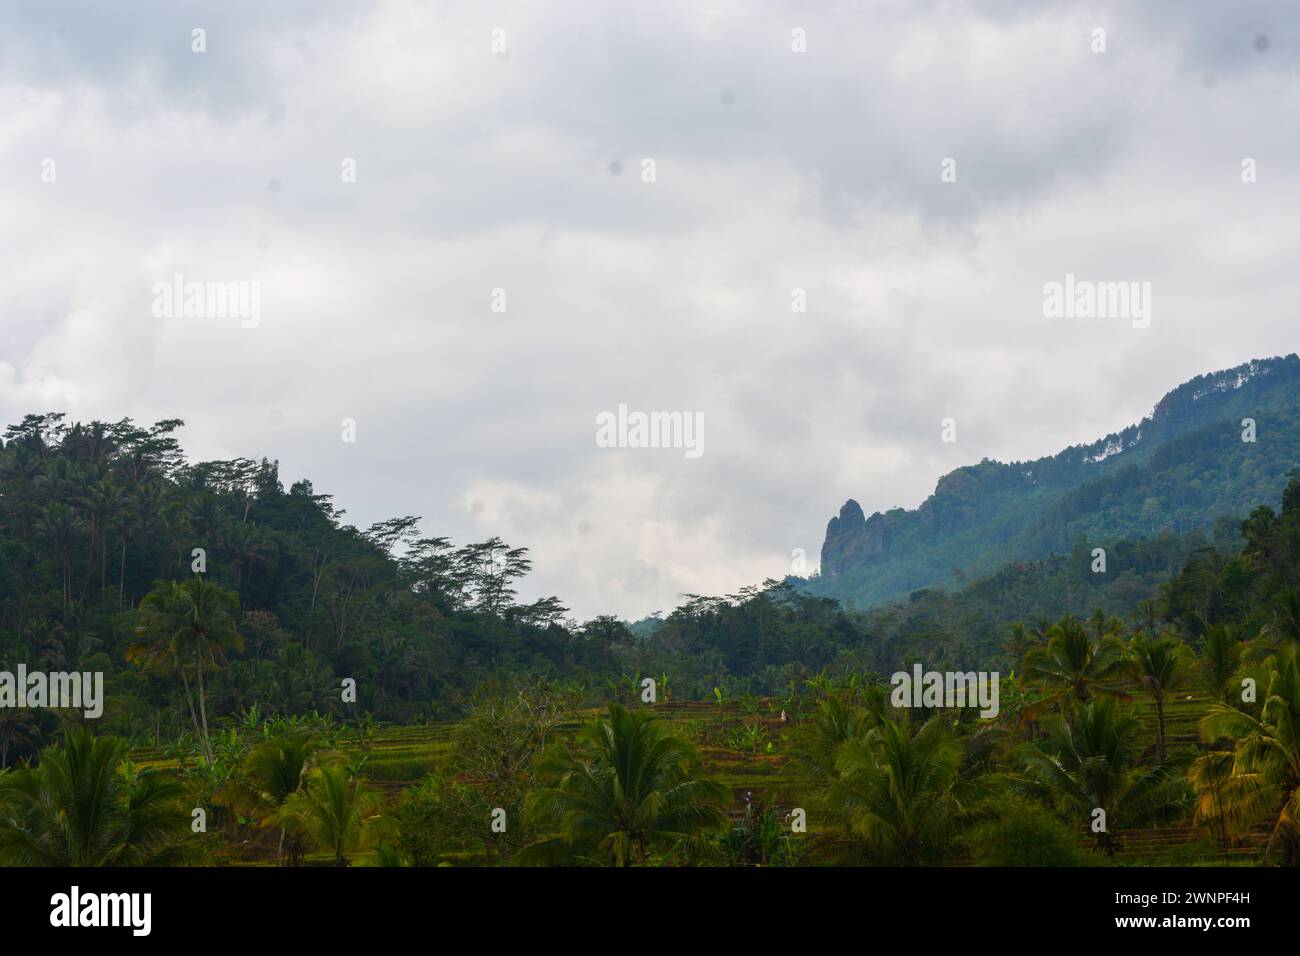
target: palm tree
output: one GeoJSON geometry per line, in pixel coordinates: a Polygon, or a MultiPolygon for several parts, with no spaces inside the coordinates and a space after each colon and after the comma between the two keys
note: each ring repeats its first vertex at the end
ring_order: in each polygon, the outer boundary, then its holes
{"type": "Polygon", "coordinates": [[[190,835],[190,816],[182,802],[183,787],[153,771],[135,772],[126,759],[126,742],[116,737],[95,738],[86,728],[74,725],[68,730],[64,747],[47,750],[36,768],[24,767],[0,776],[0,864],[19,866],[156,866],[180,863],[189,852],[183,843],[190,835]]]}
{"type": "Polygon", "coordinates": [[[0,455],[0,480],[5,486],[6,511],[7,521],[24,542],[28,542],[42,510],[41,503],[44,499],[33,492],[43,469],[42,461],[27,443],[12,439],[0,455]]]}
{"type": "MultiPolygon", "coordinates": [[[[962,777],[963,745],[948,722],[939,716],[919,725],[907,720],[884,719],[863,735],[851,737],[839,748],[835,776],[828,782],[827,805],[848,830],[848,849],[864,849],[872,862],[914,865],[943,859],[975,800],[986,792],[986,785],[962,777]]],[[[845,846],[845,841],[830,841],[824,846],[833,852],[845,846]]]]}
{"type": "Polygon", "coordinates": [[[136,482],[130,497],[130,511],[122,517],[118,524],[121,545],[119,571],[119,606],[125,594],[125,581],[127,550],[130,537],[133,533],[138,533],[142,540],[146,540],[162,519],[168,504],[168,490],[162,481],[149,479],[136,482]]]}
{"type": "Polygon", "coordinates": [[[1220,701],[1227,701],[1228,683],[1241,664],[1243,645],[1234,626],[1227,624],[1214,624],[1207,629],[1199,663],[1202,680],[1214,697],[1220,701]]]}
{"type": "Polygon", "coordinates": [[[1129,667],[1143,688],[1151,694],[1155,707],[1157,724],[1156,744],[1158,761],[1164,761],[1167,755],[1164,706],[1166,693],[1183,683],[1186,677],[1186,646],[1169,636],[1154,638],[1141,634],[1132,641],[1129,648],[1129,667]]]}
{"type": "Polygon", "coordinates": [[[1199,725],[1203,741],[1228,740],[1232,748],[1210,752],[1197,760],[1192,776],[1199,792],[1195,818],[1199,822],[1217,821],[1224,830],[1239,836],[1260,820],[1271,823],[1267,854],[1291,865],[1300,865],[1300,654],[1293,646],[1252,676],[1264,690],[1261,700],[1240,709],[1221,702],[1214,703],[1199,725]]]}
{"type": "Polygon", "coordinates": [[[272,566],[277,548],[276,542],[262,526],[254,524],[238,523],[231,521],[225,526],[223,538],[224,543],[234,555],[236,564],[236,582],[241,591],[246,579],[251,582],[253,568],[258,564],[268,567],[272,566]]]}
{"type": "Polygon", "coordinates": [[[171,548],[176,552],[176,568],[189,568],[189,563],[186,559],[187,550],[192,539],[192,529],[190,525],[188,512],[181,500],[171,500],[165,508],[161,520],[161,530],[171,548]]]}
{"type": "Polygon", "coordinates": [[[1140,766],[1142,723],[1111,699],[1099,699],[1078,708],[1073,723],[1060,718],[1050,718],[1048,740],[1021,748],[1025,771],[1018,783],[1030,794],[1048,800],[1059,811],[1090,826],[1098,809],[1104,812],[1105,829],[1097,833],[1096,846],[1112,857],[1120,844],[1112,834],[1119,828],[1135,826],[1179,812],[1187,793],[1186,754],[1178,754],[1147,767],[1140,766]]]}
{"type": "Polygon", "coordinates": [[[392,818],[385,815],[382,795],[369,787],[363,778],[352,776],[344,765],[332,765],[311,770],[303,788],[288,795],[281,809],[270,818],[294,838],[304,838],[317,848],[331,852],[336,866],[350,866],[348,854],[371,844],[372,838],[387,835],[392,829],[392,818]]]}
{"type": "Polygon", "coordinates": [[[1019,668],[1025,656],[1037,643],[1035,635],[1028,630],[1023,623],[1015,623],[1009,628],[1007,636],[1003,643],[1002,648],[1008,657],[1011,671],[1019,668]]]}
{"type": "Polygon", "coordinates": [[[783,792],[808,804],[810,795],[825,796],[829,782],[837,773],[836,762],[841,746],[851,739],[864,735],[882,720],[887,706],[883,690],[870,686],[864,695],[865,705],[859,704],[851,691],[831,692],[818,700],[816,710],[789,730],[786,737],[789,758],[782,772],[783,792]]]}
{"type": "Polygon", "coordinates": [[[83,499],[91,518],[92,546],[99,544],[101,562],[101,591],[106,587],[107,542],[108,529],[116,523],[125,504],[125,496],[111,476],[102,479],[92,485],[83,499]]]}
{"type": "Polygon", "coordinates": [[[1265,632],[1279,643],[1289,642],[1293,644],[1300,643],[1300,588],[1292,588],[1278,597],[1271,620],[1265,627],[1265,632]]]}
{"type": "Polygon", "coordinates": [[[38,527],[43,535],[48,538],[59,554],[62,579],[62,603],[66,605],[71,603],[71,554],[73,545],[82,528],[82,522],[71,508],[55,500],[49,504],[40,520],[38,527]]]}
{"type": "Polygon", "coordinates": [[[127,658],[149,669],[178,674],[182,680],[195,728],[210,766],[214,758],[208,731],[203,672],[219,669],[225,662],[227,651],[242,649],[242,639],[236,630],[231,612],[238,603],[232,593],[196,575],[182,583],[160,581],[141,603],[137,634],[140,639],[128,648],[127,658]],[[196,678],[201,723],[195,713],[189,683],[191,672],[196,678]]]}
{"type": "MultiPolygon", "coordinates": [[[[289,798],[299,792],[312,766],[313,758],[319,746],[309,734],[293,733],[262,741],[251,750],[242,764],[240,776],[227,784],[219,799],[265,827],[279,824],[277,816],[289,798]]],[[[302,844],[298,838],[287,833],[284,826],[280,825],[277,858],[282,864],[285,858],[286,840],[288,844],[288,865],[295,866],[301,864],[302,844]]]]}
{"type": "Polygon", "coordinates": [[[725,787],[714,781],[695,777],[699,757],[689,742],[670,733],[646,711],[630,712],[618,703],[610,703],[606,719],[598,719],[580,733],[576,754],[559,747],[538,763],[542,774],[554,774],[555,784],[533,793],[526,804],[525,819],[533,824],[559,826],[559,837],[533,844],[520,857],[525,862],[546,862],[570,853],[609,860],[621,866],[647,862],[649,850],[653,845],[678,843],[695,850],[702,849],[701,833],[724,824],[722,808],[731,796],[725,787]]]}
{"type": "Polygon", "coordinates": [[[226,523],[227,517],[218,498],[210,492],[204,491],[190,506],[188,515],[192,529],[200,542],[210,551],[216,548],[226,523]]]}
{"type": "Polygon", "coordinates": [[[1123,666],[1120,643],[1104,630],[1092,636],[1077,619],[1065,617],[1046,631],[1047,646],[1030,649],[1024,661],[1026,675],[1039,681],[1049,695],[1045,703],[1054,703],[1064,711],[1071,703],[1085,704],[1098,694],[1121,695],[1117,682],[1123,666]]]}
{"type": "Polygon", "coordinates": [[[133,503],[128,496],[128,506],[118,512],[113,521],[111,526],[118,536],[119,582],[118,607],[122,607],[125,597],[125,579],[128,548],[131,537],[139,527],[139,521],[133,507],[133,503]]]}

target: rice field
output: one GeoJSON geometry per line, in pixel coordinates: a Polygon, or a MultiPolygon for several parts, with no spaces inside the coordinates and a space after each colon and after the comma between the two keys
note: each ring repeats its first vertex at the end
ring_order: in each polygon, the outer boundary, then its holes
{"type": "MultiPolygon", "coordinates": [[[[726,785],[732,793],[731,817],[742,819],[748,801],[760,802],[773,788],[784,764],[780,701],[769,699],[748,702],[745,710],[736,702],[663,700],[653,705],[657,718],[668,722],[678,734],[694,741],[701,756],[704,773],[726,785]]],[[[367,738],[346,731],[338,744],[351,764],[359,766],[370,784],[395,802],[403,790],[420,782],[427,774],[449,768],[453,758],[452,723],[379,727],[367,738]]],[[[1240,846],[1222,847],[1215,837],[1184,824],[1124,831],[1123,848],[1115,865],[1253,865],[1260,860],[1267,831],[1258,832],[1240,846]]],[[[1166,737],[1170,749],[1199,746],[1198,723],[1209,705],[1209,697],[1197,691],[1180,691],[1166,701],[1166,737]]],[[[254,839],[247,846],[231,848],[223,862],[235,865],[273,865],[276,847],[268,840],[254,839]]],[[[1148,733],[1148,752],[1155,753],[1155,707],[1146,695],[1135,693],[1131,702],[1148,733]]],[[[138,767],[176,768],[178,760],[153,747],[133,751],[132,759],[138,767]]],[[[561,735],[571,735],[602,711],[598,707],[575,711],[557,730],[561,735]]],[[[357,865],[373,864],[373,854],[358,856],[357,865]]]]}

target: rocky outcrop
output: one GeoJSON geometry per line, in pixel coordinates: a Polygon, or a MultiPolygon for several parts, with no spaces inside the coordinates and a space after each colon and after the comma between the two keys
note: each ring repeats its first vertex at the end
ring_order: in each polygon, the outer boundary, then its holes
{"type": "Polygon", "coordinates": [[[834,578],[847,568],[869,561],[883,558],[886,553],[885,519],[879,512],[866,519],[860,506],[854,499],[848,499],[841,508],[838,516],[830,519],[821,553],[821,575],[834,578]]]}
{"type": "Polygon", "coordinates": [[[1207,529],[1223,515],[1236,515],[1280,492],[1300,455],[1300,355],[1261,359],[1195,378],[1167,393],[1143,420],[1086,445],[1075,445],[1035,460],[1004,463],[986,458],[941,476],[932,494],[914,510],[895,508],[866,517],[857,501],[849,499],[829,523],[821,552],[820,576],[809,582],[809,592],[864,607],[988,572],[1009,561],[1025,561],[1068,551],[1081,536],[1091,541],[1123,540],[1155,533],[1207,529]],[[1240,438],[1247,419],[1268,428],[1269,441],[1247,442],[1240,438]]]}

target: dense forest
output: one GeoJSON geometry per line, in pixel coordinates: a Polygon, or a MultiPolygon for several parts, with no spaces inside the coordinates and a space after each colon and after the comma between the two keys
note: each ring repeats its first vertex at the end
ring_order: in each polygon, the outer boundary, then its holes
{"type": "Polygon", "coordinates": [[[74,423],[47,413],[8,428],[0,454],[0,651],[5,667],[105,673],[107,702],[100,720],[57,709],[0,707],[0,863],[104,864],[203,862],[438,864],[1082,863],[1088,850],[1112,862],[1149,841],[1169,852],[1300,863],[1295,727],[1300,725],[1300,475],[1294,471],[1279,500],[1202,531],[1109,541],[1104,572],[1084,538],[1065,553],[1013,564],[951,590],[920,589],[895,604],[854,612],[785,580],[718,597],[692,595],[669,614],[630,625],[610,615],[576,623],[558,598],[519,603],[516,585],[531,568],[527,550],[495,539],[462,545],[420,534],[416,516],[400,516],[360,530],[306,480],[284,489],[273,461],[187,462],[174,435],[181,423],[74,423]],[[888,674],[914,664],[1003,673],[1001,713],[985,726],[969,712],[888,707],[888,674]],[[888,783],[896,766],[931,767],[901,792],[888,783]],[[1090,831],[1088,817],[1100,808],[1114,826],[1090,831]]]}
{"type": "MultiPolygon", "coordinates": [[[[188,718],[171,675],[129,662],[148,601],[199,570],[225,606],[235,634],[219,652],[207,692],[212,713],[234,713],[253,704],[287,713],[337,710],[343,676],[358,682],[360,708],[396,721],[447,712],[454,694],[502,673],[596,666],[601,650],[588,632],[563,621],[567,610],[555,599],[517,604],[513,584],[531,568],[527,552],[494,539],[457,548],[444,538],[417,538],[415,517],[400,517],[360,530],[342,523],[343,513],[304,480],[284,490],[273,462],[240,460],[186,463],[174,434],[182,423],[173,419],[142,428],[131,422],[66,423],[60,414],[29,416],[6,431],[0,457],[0,651],[5,661],[25,660],[31,668],[100,670],[109,674],[109,726],[128,735],[173,733],[188,718]]],[[[39,729],[31,728],[10,743],[22,753],[24,740],[41,740],[39,729]]]]}
{"type": "MultiPolygon", "coordinates": [[[[68,424],[60,414],[30,416],[6,431],[0,460],[0,646],[4,661],[25,661],[31,669],[101,671],[107,675],[106,727],[131,739],[171,738],[192,724],[185,686],[166,668],[132,653],[142,627],[173,586],[201,573],[230,619],[230,643],[214,650],[203,707],[213,719],[258,707],[264,712],[362,714],[397,722],[452,717],[461,711],[465,694],[483,683],[526,673],[570,681],[586,695],[598,695],[635,673],[670,674],[681,694],[701,698],[717,687],[735,693],[774,693],[821,671],[888,670],[922,652],[936,663],[986,661],[997,654],[1006,625],[1104,606],[1128,614],[1205,541],[1197,534],[1114,544],[1107,575],[1093,574],[1085,552],[1013,566],[951,594],[922,590],[895,607],[848,614],[833,600],[806,595],[788,582],[770,582],[722,597],[692,596],[671,614],[633,628],[609,615],[575,623],[557,597],[518,604],[515,583],[531,569],[527,550],[494,539],[457,547],[445,538],[418,536],[416,516],[402,516],[359,531],[306,480],[283,489],[274,462],[241,460],[188,463],[175,437],[180,421],[68,424]],[[344,678],[357,682],[356,707],[345,707],[340,688],[344,678]]],[[[58,723],[50,713],[0,712],[0,752],[6,761],[36,751],[58,723]]]]}

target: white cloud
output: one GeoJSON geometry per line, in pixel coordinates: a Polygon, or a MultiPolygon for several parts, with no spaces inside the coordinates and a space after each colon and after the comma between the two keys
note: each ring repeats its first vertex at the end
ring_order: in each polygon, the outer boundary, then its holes
{"type": "Polygon", "coordinates": [[[6,213],[0,220],[0,413],[64,410],[76,418],[183,418],[192,455],[279,457],[286,481],[307,475],[361,526],[395,514],[422,513],[426,531],[463,540],[497,535],[531,549],[536,568],[523,596],[556,593],[582,616],[608,611],[634,615],[673,605],[682,592],[726,592],[786,571],[794,547],[816,557],[826,519],[851,495],[869,511],[921,502],[941,472],[984,456],[1034,458],[1134,422],[1165,390],[1198,373],[1294,348],[1300,187],[1294,9],[1266,4],[1178,17],[1179,28],[1122,6],[897,4],[836,16],[792,4],[698,6],[682,2],[633,11],[594,3],[432,11],[420,4],[228,6],[210,25],[208,58],[188,53],[189,16],[150,6],[126,27],[104,21],[92,4],[63,24],[4,14],[0,79],[0,158],[6,213]],[[1153,282],[1153,326],[1044,320],[1041,286],[1066,274],[1153,282]],[[177,271],[194,278],[261,282],[262,324],[152,318],[149,289],[177,271]],[[707,422],[706,455],[595,447],[594,415],[618,407],[702,412],[707,422]],[[1110,53],[1088,53],[1090,28],[1106,23],[1110,53]],[[490,29],[508,29],[510,59],[491,56],[490,29]],[[1241,157],[1258,159],[1260,182],[1240,183],[1241,157]],[[958,419],[958,444],[939,443],[939,421],[958,419]],[[958,183],[939,183],[940,161],[958,159],[958,183]],[[808,53],[789,52],[792,27],[808,30],[808,53]],[[357,419],[357,444],[338,441],[342,417],[357,419]],[[58,182],[40,182],[41,158],[57,159],[58,182]],[[790,312],[792,288],[808,291],[808,313],[790,312]],[[342,158],[357,159],[358,182],[340,182],[342,158]],[[656,159],[658,182],[640,182],[641,158],[656,159]],[[506,288],[508,312],[491,313],[489,294],[506,288]]]}

